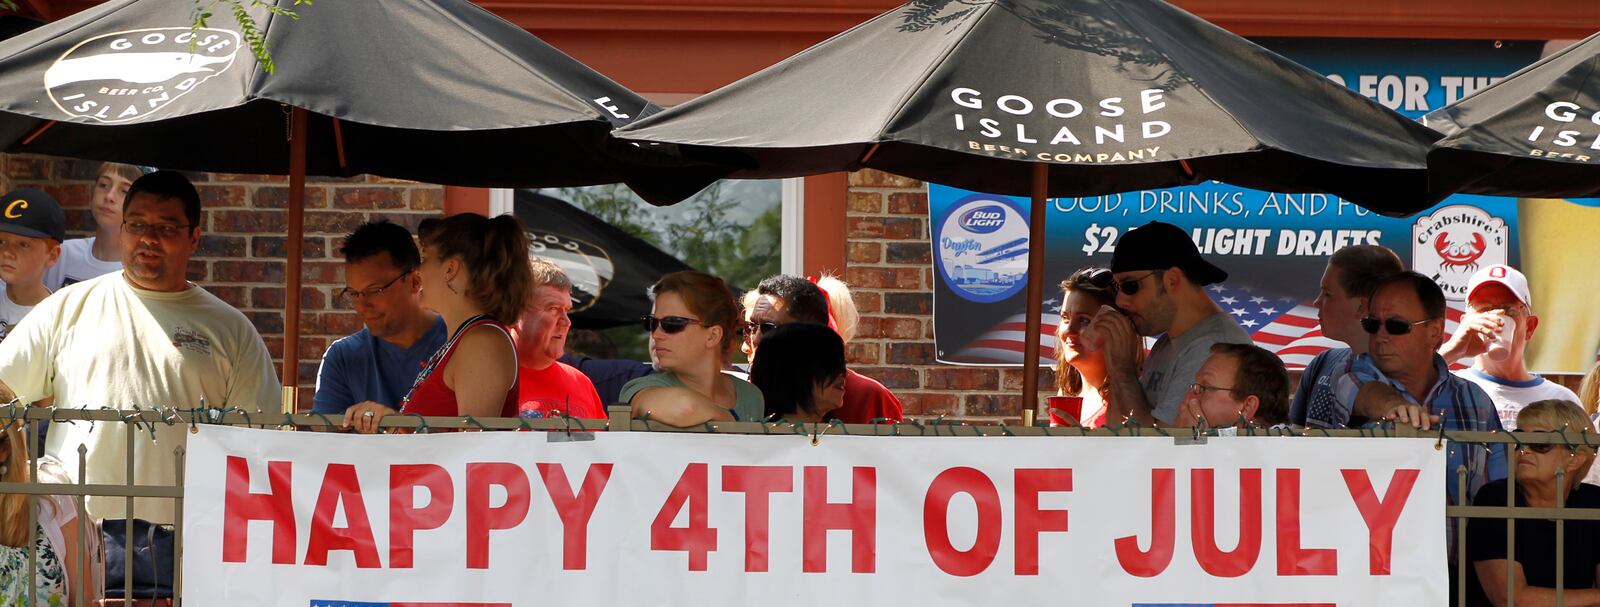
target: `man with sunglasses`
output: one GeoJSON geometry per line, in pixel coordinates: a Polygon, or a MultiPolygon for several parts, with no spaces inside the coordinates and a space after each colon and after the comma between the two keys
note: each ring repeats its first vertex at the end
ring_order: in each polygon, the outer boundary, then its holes
{"type": "Polygon", "coordinates": [[[1517,412],[1529,403],[1545,400],[1581,401],[1570,389],[1528,371],[1524,359],[1525,350],[1539,324],[1539,317],[1532,312],[1530,291],[1526,277],[1516,269],[1506,265],[1496,264],[1479,269],[1468,281],[1467,310],[1452,338],[1440,349],[1446,363],[1469,357],[1473,359],[1472,367],[1458,373],[1484,390],[1495,403],[1503,426],[1515,430],[1517,412]]]}
{"type": "Polygon", "coordinates": [[[1147,425],[1156,422],[1173,426],[1193,378],[1216,343],[1252,344],[1249,335],[1211,299],[1204,287],[1227,279],[1227,273],[1204,259],[1189,235],[1176,225],[1153,221],[1122,236],[1112,257],[1113,286],[1117,291],[1116,308],[1102,307],[1088,330],[1106,354],[1110,398],[1108,420],[1133,419],[1147,425]],[[1140,370],[1136,356],[1143,343],[1139,336],[1159,336],[1140,370]]]}
{"type": "Polygon", "coordinates": [[[1378,245],[1352,245],[1337,250],[1330,259],[1320,280],[1319,291],[1312,305],[1317,309],[1320,330],[1324,337],[1346,344],[1346,348],[1331,348],[1320,353],[1307,364],[1291,404],[1289,416],[1291,423],[1311,428],[1338,429],[1347,427],[1352,419],[1349,403],[1336,397],[1337,390],[1352,391],[1356,389],[1349,375],[1350,366],[1355,357],[1368,351],[1368,336],[1359,323],[1367,313],[1370,294],[1379,281],[1388,276],[1404,271],[1404,264],[1392,250],[1378,245]]]}
{"type": "MultiPolygon", "coordinates": [[[[776,275],[763,280],[757,287],[757,296],[746,316],[748,320],[743,334],[752,362],[757,354],[762,335],[781,325],[796,322],[830,326],[830,304],[826,293],[817,285],[802,277],[790,275],[776,275]]],[[[828,418],[847,423],[875,423],[886,421],[899,422],[902,415],[902,405],[898,398],[879,382],[846,368],[843,404],[837,409],[828,413],[828,418]]]]}
{"type": "Polygon", "coordinates": [[[346,237],[338,252],[345,258],[346,287],[338,292],[339,299],[359,314],[365,326],[360,331],[332,342],[323,356],[313,400],[313,411],[334,416],[343,415],[347,408],[368,401],[396,409],[429,358],[448,338],[443,319],[420,305],[421,281],[415,270],[420,263],[420,253],[408,229],[381,219],[363,224],[346,237]]]}

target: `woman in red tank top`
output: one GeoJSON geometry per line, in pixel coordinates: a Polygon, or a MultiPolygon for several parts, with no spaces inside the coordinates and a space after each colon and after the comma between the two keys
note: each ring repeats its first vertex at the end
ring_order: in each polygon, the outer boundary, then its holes
{"type": "MultiPolygon", "coordinates": [[[[517,357],[506,325],[518,318],[530,290],[531,276],[527,261],[528,242],[520,223],[510,215],[493,218],[468,213],[424,221],[418,228],[423,263],[417,268],[422,282],[421,305],[440,313],[451,332],[449,340],[431,357],[401,405],[400,412],[428,416],[460,416],[491,417],[516,416],[517,406],[517,357]]],[[[376,432],[379,420],[395,411],[375,403],[364,403],[347,409],[344,423],[362,433],[376,432]]]]}

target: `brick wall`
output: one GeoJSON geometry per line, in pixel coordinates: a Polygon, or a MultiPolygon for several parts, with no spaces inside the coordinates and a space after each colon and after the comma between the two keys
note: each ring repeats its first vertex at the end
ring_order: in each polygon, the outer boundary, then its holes
{"type": "MultiPolygon", "coordinates": [[[[287,177],[273,176],[191,173],[203,200],[202,243],[188,270],[190,279],[245,313],[259,330],[275,360],[281,365],[283,352],[288,188],[287,177]]],[[[305,234],[302,272],[300,361],[301,408],[309,408],[318,362],[330,341],[361,329],[361,319],[334,295],[344,286],[343,263],[336,255],[342,236],[367,220],[385,218],[414,230],[422,219],[443,213],[444,187],[368,176],[346,179],[309,178],[305,195],[305,234]]],[[[72,237],[92,235],[93,220],[88,209],[98,162],[13,155],[5,160],[6,172],[17,187],[40,187],[55,196],[65,208],[72,237]]]]}
{"type": "MultiPolygon", "coordinates": [[[[952,366],[936,364],[931,313],[933,276],[926,187],[919,181],[871,170],[850,174],[845,228],[847,241],[845,281],[851,284],[862,319],[848,353],[852,368],[883,383],[903,399],[906,415],[921,418],[944,416],[980,421],[1018,420],[1021,415],[1022,370],[952,366]]],[[[1041,369],[1041,393],[1053,393],[1054,375],[1050,369],[1041,369]]]]}

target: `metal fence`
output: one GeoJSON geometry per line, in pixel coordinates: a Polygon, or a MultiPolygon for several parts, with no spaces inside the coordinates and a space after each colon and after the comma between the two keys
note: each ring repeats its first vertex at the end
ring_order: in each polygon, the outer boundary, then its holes
{"type": "MultiPolygon", "coordinates": [[[[810,436],[814,442],[827,435],[892,436],[1040,437],[1121,436],[1168,437],[1182,444],[1200,444],[1219,436],[1368,438],[1423,437],[1436,439],[1436,448],[1444,449],[1447,441],[1475,445],[1507,444],[1518,449],[1541,444],[1569,447],[1600,447],[1600,436],[1588,431],[1506,432],[1421,431],[1405,426],[1347,430],[1236,428],[1162,428],[1125,424],[1091,430],[1030,425],[973,424],[944,418],[883,424],[717,422],[681,429],[645,419],[633,419],[627,406],[612,406],[605,421],[570,418],[524,419],[392,415],[382,420],[381,427],[420,431],[436,430],[581,432],[632,431],[810,436]]],[[[209,424],[273,428],[287,431],[338,429],[339,417],[312,413],[255,413],[223,408],[169,409],[77,409],[0,405],[0,425],[22,424],[24,434],[35,438],[38,424],[126,424],[134,431],[126,433],[126,484],[85,484],[85,448],[79,447],[76,461],[62,463],[76,468],[79,482],[71,484],[40,482],[38,458],[32,458],[27,482],[0,482],[0,496],[8,494],[71,496],[77,507],[78,551],[70,570],[81,573],[100,532],[99,524],[82,515],[87,496],[125,498],[127,512],[133,512],[134,498],[172,499],[175,507],[172,605],[181,605],[182,580],[183,446],[155,455],[174,457],[177,473],[174,485],[147,485],[134,483],[134,463],[141,441],[152,445],[156,426],[185,427],[192,433],[209,424]]],[[[1565,525],[1567,521],[1600,521],[1600,509],[1566,507],[1565,496],[1558,492],[1556,507],[1516,507],[1516,466],[1508,460],[1507,503],[1513,506],[1495,507],[1473,506],[1466,500],[1466,467],[1455,469],[1459,490],[1455,505],[1447,506],[1445,515],[1455,528],[1454,581],[1457,606],[1467,604],[1467,523],[1469,519],[1548,519],[1555,523],[1556,605],[1564,605],[1565,525]]],[[[37,573],[36,537],[25,546],[28,563],[28,605],[38,605],[33,581],[37,573]]],[[[74,604],[86,604],[87,583],[83,575],[70,575],[74,604]]],[[[1507,604],[1515,605],[1516,567],[1507,568],[1507,604]]],[[[1507,561],[1515,563],[1515,524],[1507,524],[1507,561]]],[[[37,501],[29,500],[27,527],[39,534],[37,501]]],[[[133,528],[129,526],[124,542],[124,562],[133,562],[133,528]]],[[[132,575],[124,581],[123,597],[133,596],[132,575]]],[[[1559,470],[1557,483],[1566,482],[1559,470]]],[[[105,604],[122,604],[113,598],[105,604]]]]}

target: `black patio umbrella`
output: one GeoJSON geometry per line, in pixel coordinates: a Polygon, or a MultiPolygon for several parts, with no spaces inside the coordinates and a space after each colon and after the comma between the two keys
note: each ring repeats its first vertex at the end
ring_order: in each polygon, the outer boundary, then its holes
{"type": "Polygon", "coordinates": [[[1600,196],[1600,34],[1595,34],[1455,103],[1424,116],[1423,124],[1447,135],[1427,154],[1430,176],[1436,198],[1455,193],[1551,198],[1556,197],[1582,198],[1600,196]]]}
{"type": "MultiPolygon", "coordinates": [[[[1209,179],[1271,191],[1333,193],[1384,214],[1407,214],[1428,206],[1424,153],[1439,135],[1291,61],[1159,0],[914,0],[745,79],[617,131],[618,138],[676,144],[684,154],[740,166],[734,177],[773,178],[869,168],[983,192],[1033,196],[1031,242],[1043,242],[1046,196],[1082,196],[1192,184],[1209,179]]],[[[1027,352],[1037,352],[1042,293],[1043,246],[1029,247],[1027,352]]],[[[1024,406],[1031,408],[1036,397],[1037,357],[1025,355],[1024,406]]]]}
{"type": "MultiPolygon", "coordinates": [[[[292,0],[277,0],[277,6],[302,13],[297,21],[253,7],[256,31],[243,27],[229,14],[216,14],[205,28],[191,29],[192,0],[114,0],[0,43],[0,146],[4,151],[111,160],[187,170],[291,175],[291,200],[302,200],[304,175],[345,176],[365,173],[444,184],[496,187],[565,186],[625,182],[654,203],[676,203],[710,180],[682,177],[644,148],[609,139],[611,129],[659,109],[516,26],[464,0],[344,1],[295,6],[292,0]],[[248,48],[247,39],[258,36],[270,47],[276,70],[267,74],[248,48]]],[[[297,386],[299,297],[287,297],[285,385],[297,386]]],[[[294,203],[289,210],[289,292],[299,292],[302,208],[294,203]]]]}
{"type": "Polygon", "coordinates": [[[666,273],[693,269],[677,258],[583,210],[560,199],[533,191],[524,190],[515,193],[514,214],[526,229],[530,242],[530,256],[543,258],[558,264],[572,281],[573,310],[570,315],[574,329],[602,329],[637,323],[650,312],[652,304],[646,294],[648,289],[666,273]]]}

